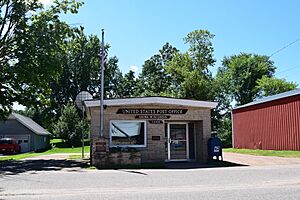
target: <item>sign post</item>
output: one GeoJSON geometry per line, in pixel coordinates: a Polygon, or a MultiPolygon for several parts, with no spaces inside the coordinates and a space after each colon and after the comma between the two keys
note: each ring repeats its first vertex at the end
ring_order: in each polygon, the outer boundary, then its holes
{"type": "Polygon", "coordinates": [[[77,95],[75,101],[75,103],[80,110],[82,110],[82,118],[83,122],[82,127],[82,160],[84,157],[84,141],[85,125],[85,110],[84,101],[87,100],[93,99],[93,97],[89,92],[85,91],[82,91],[78,94],[77,95]]]}

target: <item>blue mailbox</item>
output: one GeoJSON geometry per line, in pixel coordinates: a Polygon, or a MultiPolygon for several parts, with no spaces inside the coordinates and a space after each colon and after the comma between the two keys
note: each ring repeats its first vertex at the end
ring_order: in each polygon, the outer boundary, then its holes
{"type": "Polygon", "coordinates": [[[216,157],[216,160],[223,160],[222,151],[222,144],[221,140],[217,137],[216,133],[212,133],[211,136],[208,141],[208,157],[209,161],[215,160],[216,157]]]}

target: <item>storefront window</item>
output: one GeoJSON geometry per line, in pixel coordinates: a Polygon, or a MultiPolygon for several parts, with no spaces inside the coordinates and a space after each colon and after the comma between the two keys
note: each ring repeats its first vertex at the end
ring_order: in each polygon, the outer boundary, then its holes
{"type": "Polygon", "coordinates": [[[110,126],[110,146],[129,147],[145,147],[146,145],[146,130],[145,121],[111,121],[110,126]]]}

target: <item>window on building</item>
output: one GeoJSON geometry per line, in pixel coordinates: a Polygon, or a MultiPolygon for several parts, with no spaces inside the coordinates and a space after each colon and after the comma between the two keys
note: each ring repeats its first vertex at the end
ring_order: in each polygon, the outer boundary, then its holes
{"type": "Polygon", "coordinates": [[[146,125],[145,121],[111,121],[110,126],[110,146],[127,147],[146,147],[146,125]]]}

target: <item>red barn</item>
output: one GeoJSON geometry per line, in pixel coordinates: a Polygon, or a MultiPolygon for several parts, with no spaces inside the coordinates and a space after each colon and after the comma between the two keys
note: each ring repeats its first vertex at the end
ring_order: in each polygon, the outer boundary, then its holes
{"type": "Polygon", "coordinates": [[[295,90],[264,98],[258,100],[238,107],[232,110],[233,136],[233,147],[236,148],[255,149],[274,150],[300,150],[300,88],[295,90]]]}

